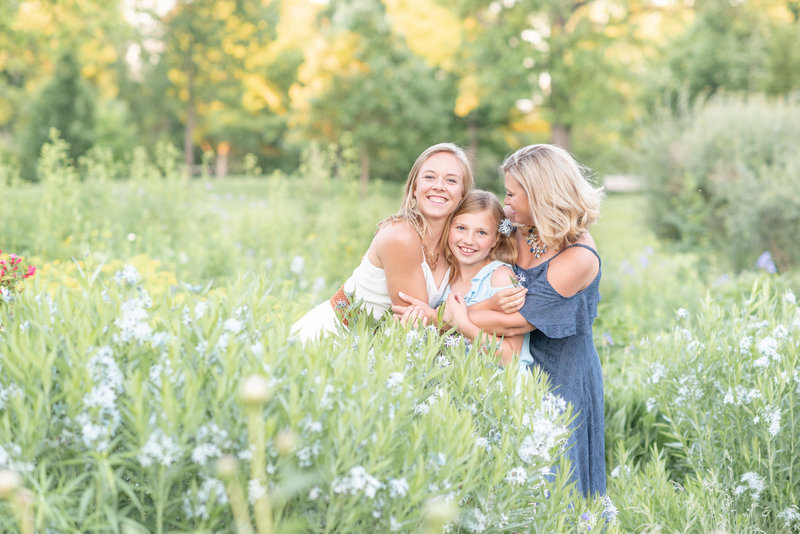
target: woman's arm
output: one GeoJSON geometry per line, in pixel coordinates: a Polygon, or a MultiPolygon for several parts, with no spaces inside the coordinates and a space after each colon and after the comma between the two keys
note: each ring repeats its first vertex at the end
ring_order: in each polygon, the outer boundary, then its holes
{"type": "Polygon", "coordinates": [[[369,259],[374,265],[383,269],[385,273],[388,293],[393,305],[403,305],[407,304],[399,296],[400,290],[408,295],[426,303],[428,299],[427,288],[421,266],[423,260],[421,240],[415,230],[404,221],[383,226],[377,233],[368,251],[369,259]]]}

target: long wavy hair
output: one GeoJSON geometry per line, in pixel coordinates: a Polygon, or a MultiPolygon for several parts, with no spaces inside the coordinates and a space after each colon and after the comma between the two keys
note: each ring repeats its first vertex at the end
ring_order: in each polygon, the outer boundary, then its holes
{"type": "Polygon", "coordinates": [[[412,202],[418,176],[422,167],[427,160],[438,153],[448,153],[453,155],[459,162],[464,175],[463,196],[474,188],[474,177],[468,156],[463,149],[452,143],[444,142],[429,147],[419,155],[409,172],[405,186],[403,199],[399,211],[378,224],[378,230],[387,224],[395,222],[406,221],[414,228],[421,238],[431,232],[430,228],[424,215],[420,212],[416,202],[412,202]]]}
{"type": "Polygon", "coordinates": [[[499,226],[505,217],[502,206],[495,195],[487,190],[474,189],[466,195],[450,218],[447,229],[443,235],[441,245],[445,258],[451,267],[449,283],[460,277],[460,267],[448,245],[448,235],[454,219],[459,215],[487,211],[492,215],[493,227],[498,236],[497,242],[490,252],[487,259],[500,261],[512,265],[516,262],[517,254],[516,241],[513,236],[506,236],[499,233],[499,226]]]}
{"type": "Polygon", "coordinates": [[[590,225],[597,221],[600,215],[599,208],[605,193],[602,187],[597,187],[590,182],[591,171],[577,162],[566,150],[554,145],[536,144],[519,149],[504,161],[501,168],[506,175],[513,177],[527,194],[528,202],[533,221],[543,242],[549,247],[558,250],[578,242],[583,234],[587,232],[590,225]]]}

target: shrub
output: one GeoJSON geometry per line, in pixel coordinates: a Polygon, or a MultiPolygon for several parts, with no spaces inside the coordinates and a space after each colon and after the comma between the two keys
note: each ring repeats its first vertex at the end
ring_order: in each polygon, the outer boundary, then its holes
{"type": "Polygon", "coordinates": [[[675,114],[663,113],[648,129],[642,140],[640,166],[648,184],[650,201],[649,221],[659,236],[675,239],[690,248],[703,248],[730,260],[735,269],[752,268],[763,251],[769,251],[781,272],[800,263],[800,249],[796,245],[795,233],[800,224],[800,155],[795,141],[800,137],[800,103],[795,99],[771,100],[757,96],[746,98],[720,96],[685,107],[675,114]]]}

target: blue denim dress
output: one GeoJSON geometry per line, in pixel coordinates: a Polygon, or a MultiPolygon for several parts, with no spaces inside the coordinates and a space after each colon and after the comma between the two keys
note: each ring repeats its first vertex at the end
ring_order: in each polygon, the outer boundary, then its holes
{"type": "MultiPolygon", "coordinates": [[[[528,269],[515,267],[516,274],[525,276],[524,284],[528,290],[524,306],[519,312],[537,329],[531,332],[529,345],[534,364],[538,365],[548,374],[553,387],[553,392],[572,404],[575,418],[571,425],[572,433],[566,445],[568,457],[572,465],[571,480],[575,481],[577,489],[585,496],[605,494],[606,485],[605,462],[603,382],[599,358],[592,338],[592,323],[597,314],[597,305],[600,299],[599,293],[600,271],[589,285],[572,297],[565,297],[556,292],[547,280],[548,265],[552,259],[528,269]]],[[[578,243],[582,247],[598,255],[592,248],[578,243]]]]}

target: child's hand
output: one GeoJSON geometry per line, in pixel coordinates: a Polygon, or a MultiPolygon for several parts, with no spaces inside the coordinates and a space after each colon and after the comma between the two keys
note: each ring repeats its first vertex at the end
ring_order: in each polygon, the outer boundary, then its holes
{"type": "Polygon", "coordinates": [[[489,299],[491,309],[497,310],[507,314],[511,314],[519,311],[524,304],[527,292],[527,288],[522,285],[517,287],[504,289],[497,292],[489,299]]]}
{"type": "Polygon", "coordinates": [[[469,322],[466,304],[461,296],[455,293],[451,293],[448,297],[445,304],[443,315],[443,321],[452,327],[457,327],[461,324],[465,324],[469,322]]]}

